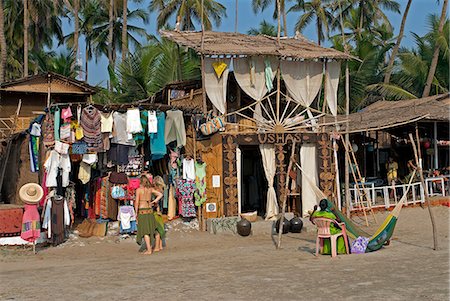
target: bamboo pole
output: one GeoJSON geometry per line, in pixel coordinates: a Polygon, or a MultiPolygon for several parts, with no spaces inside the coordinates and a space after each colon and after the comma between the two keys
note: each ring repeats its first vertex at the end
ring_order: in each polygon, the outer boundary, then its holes
{"type": "MultiPolygon", "coordinates": [[[[434,250],[438,250],[438,247],[437,232],[433,214],[431,209],[428,192],[428,188],[426,185],[424,178],[422,167],[422,159],[420,156],[420,152],[418,156],[418,150],[414,141],[413,135],[410,132],[409,136],[413,149],[415,157],[417,168],[419,172],[421,183],[423,187],[425,196],[425,199],[430,217],[431,222],[432,226],[433,238],[434,247],[433,248],[434,250]]],[[[418,144],[420,149],[420,141],[421,140],[417,139],[418,144]]],[[[416,130],[416,134],[418,138],[418,133],[416,130]]]]}
{"type": "MultiPolygon", "coordinates": [[[[282,210],[278,232],[278,242],[276,248],[279,249],[281,248],[282,233],[283,225],[285,214],[287,198],[288,193],[287,192],[289,188],[289,179],[287,178],[285,186],[285,190],[283,194],[282,193],[283,199],[282,206],[282,210]]],[[[292,145],[291,154],[286,175],[289,177],[289,174],[292,168],[292,166],[294,159],[296,146],[296,142],[294,141],[292,145]]]]}
{"type": "MultiPolygon", "coordinates": [[[[349,161],[346,155],[345,158],[345,168],[344,166],[345,172],[344,171],[345,179],[345,193],[346,207],[347,211],[346,213],[348,218],[350,218],[350,205],[349,184],[350,179],[349,170],[349,161]]],[[[348,62],[346,63],[345,76],[345,88],[346,110],[346,120],[347,118],[346,126],[346,130],[347,132],[349,128],[349,124],[348,119],[350,107],[349,90],[349,73],[348,62]]],[[[345,145],[349,145],[350,141],[349,137],[349,133],[345,133],[345,145]]]]}

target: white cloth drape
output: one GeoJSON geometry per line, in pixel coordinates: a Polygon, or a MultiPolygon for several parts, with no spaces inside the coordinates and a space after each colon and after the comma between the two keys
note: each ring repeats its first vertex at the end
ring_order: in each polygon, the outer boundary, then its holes
{"type": "Polygon", "coordinates": [[[271,64],[272,72],[272,82],[275,76],[277,65],[277,61],[275,58],[255,57],[248,58],[233,58],[233,67],[234,75],[238,84],[244,92],[254,100],[259,100],[263,98],[268,91],[265,82],[265,59],[269,60],[271,64]],[[253,64],[254,68],[254,72],[250,73],[251,63],[253,64]],[[252,76],[254,77],[252,80],[252,76]]]}
{"type": "Polygon", "coordinates": [[[325,74],[326,74],[325,92],[327,99],[326,99],[329,109],[333,116],[337,116],[337,94],[339,82],[340,74],[340,69],[341,65],[339,61],[327,62],[325,74]]]}
{"type": "Polygon", "coordinates": [[[264,144],[259,145],[260,150],[264,169],[266,178],[268,183],[268,187],[266,209],[266,220],[274,219],[278,215],[279,211],[276,194],[274,187],[274,179],[276,171],[275,154],[275,149],[274,145],[264,144]]]}
{"type": "Polygon", "coordinates": [[[286,85],[287,90],[290,96],[297,102],[305,107],[309,107],[314,100],[320,90],[323,74],[323,64],[319,62],[311,62],[291,61],[281,60],[280,65],[283,79],[286,85]]]}
{"type": "Polygon", "coordinates": [[[229,73],[230,59],[219,59],[205,58],[205,89],[208,97],[214,106],[224,115],[226,111],[226,95],[228,75],[229,73]],[[228,67],[224,70],[219,80],[212,65],[216,61],[223,61],[228,67]]]}
{"type": "MultiPolygon", "coordinates": [[[[317,185],[318,181],[317,168],[317,163],[316,146],[313,144],[303,144],[300,149],[300,156],[301,166],[304,172],[309,178],[312,181],[317,185]]],[[[308,215],[308,211],[313,210],[314,207],[319,201],[314,190],[310,183],[306,178],[307,177],[302,176],[302,216],[305,217],[308,215]]]]}

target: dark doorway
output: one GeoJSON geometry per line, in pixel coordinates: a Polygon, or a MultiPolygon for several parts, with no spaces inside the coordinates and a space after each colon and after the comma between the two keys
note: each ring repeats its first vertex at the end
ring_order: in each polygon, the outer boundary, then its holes
{"type": "Polygon", "coordinates": [[[241,178],[240,180],[241,184],[241,211],[242,213],[257,211],[259,216],[264,216],[266,212],[266,200],[268,185],[265,176],[261,155],[258,146],[241,146],[242,161],[241,178]]]}

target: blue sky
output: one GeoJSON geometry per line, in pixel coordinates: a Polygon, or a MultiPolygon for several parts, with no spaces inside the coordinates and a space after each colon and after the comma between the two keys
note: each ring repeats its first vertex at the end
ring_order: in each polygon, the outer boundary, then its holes
{"type": "MultiPolygon", "coordinates": [[[[402,46],[413,47],[414,43],[411,32],[421,35],[425,34],[428,30],[427,22],[426,22],[428,14],[440,14],[441,6],[434,0],[414,0],[411,6],[406,25],[405,36],[402,42],[402,46]]],[[[262,13],[254,14],[251,4],[252,0],[238,0],[238,31],[245,34],[251,27],[257,27],[262,20],[266,20],[276,24],[276,20],[272,20],[273,7],[269,8],[262,13]]],[[[93,60],[89,62],[89,69],[88,80],[89,84],[106,86],[106,82],[108,78],[107,67],[108,62],[106,57],[100,57],[97,63],[93,60]]],[[[218,27],[213,28],[217,31],[234,31],[236,0],[217,0],[227,8],[227,18],[222,20],[222,24],[218,27]]],[[[149,33],[153,34],[157,34],[156,25],[156,13],[151,13],[149,24],[137,23],[132,23],[146,28],[149,33]]],[[[294,26],[301,13],[297,12],[289,13],[287,17],[288,31],[291,37],[294,33],[294,26]]],[[[401,20],[401,14],[387,13],[397,35],[401,20]]],[[[309,26],[302,34],[311,40],[316,41],[316,33],[313,26],[309,26]]],[[[149,0],[145,0],[141,5],[134,4],[132,0],[129,0],[129,9],[134,9],[139,7],[147,9],[149,0]]],[[[64,35],[73,31],[73,25],[64,20],[63,25],[64,35]]],[[[403,13],[407,0],[398,0],[401,6],[401,13],[403,13]]],[[[84,41],[81,35],[80,42],[80,49],[84,49],[84,41]]],[[[84,59],[84,52],[82,56],[84,59]]]]}

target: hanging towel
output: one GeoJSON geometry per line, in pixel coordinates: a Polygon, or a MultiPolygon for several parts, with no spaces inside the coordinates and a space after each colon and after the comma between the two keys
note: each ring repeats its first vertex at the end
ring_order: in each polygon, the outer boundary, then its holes
{"type": "Polygon", "coordinates": [[[265,75],[265,83],[267,90],[268,91],[270,92],[273,88],[273,78],[274,78],[271,65],[270,60],[266,59],[264,60],[265,66],[265,71],[264,69],[265,75]]]}
{"type": "Polygon", "coordinates": [[[183,147],[186,143],[186,136],[184,120],[182,111],[178,110],[171,110],[166,112],[167,115],[165,123],[165,139],[166,145],[173,141],[177,141],[177,147],[183,147]]]}

